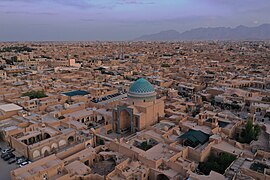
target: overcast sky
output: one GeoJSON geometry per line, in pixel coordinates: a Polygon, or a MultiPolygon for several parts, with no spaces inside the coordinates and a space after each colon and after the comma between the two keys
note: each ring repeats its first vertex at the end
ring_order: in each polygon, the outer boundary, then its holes
{"type": "Polygon", "coordinates": [[[133,39],[144,34],[149,34],[172,29],[182,32],[193,28],[202,27],[215,27],[219,26],[234,27],[239,25],[254,26],[266,23],[270,23],[270,0],[0,0],[0,41],[21,41],[44,40],[122,40],[128,40],[133,39]]]}

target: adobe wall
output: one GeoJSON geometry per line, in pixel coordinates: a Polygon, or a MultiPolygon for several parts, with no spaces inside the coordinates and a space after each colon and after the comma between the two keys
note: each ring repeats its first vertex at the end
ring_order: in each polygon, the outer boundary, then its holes
{"type": "Polygon", "coordinates": [[[255,179],[264,180],[269,180],[270,178],[270,176],[268,175],[267,175],[260,173],[257,172],[246,168],[241,168],[241,171],[242,173],[252,177],[255,179]]]}
{"type": "Polygon", "coordinates": [[[59,153],[56,154],[56,156],[60,159],[64,159],[72,155],[73,154],[74,154],[84,149],[85,149],[85,145],[82,143],[77,145],[76,145],[71,148],[64,150],[59,153]]]}
{"type": "Polygon", "coordinates": [[[211,153],[213,143],[214,145],[215,143],[216,142],[211,142],[200,152],[199,152],[192,148],[188,147],[188,158],[193,160],[197,162],[202,162],[206,161],[206,160],[211,153]]]}
{"type": "Polygon", "coordinates": [[[188,173],[187,173],[189,168],[191,167],[187,166],[189,167],[183,166],[184,165],[177,162],[174,162],[170,161],[166,163],[164,163],[172,169],[180,173],[182,176],[187,178],[188,177],[188,173]]]}
{"type": "Polygon", "coordinates": [[[163,160],[162,159],[161,157],[159,160],[154,160],[156,161],[148,159],[146,159],[148,158],[140,154],[138,157],[138,160],[147,166],[152,167],[150,168],[155,168],[155,169],[159,167],[157,166],[160,166],[163,160]]]}
{"type": "Polygon", "coordinates": [[[104,180],[104,177],[98,174],[88,174],[90,175],[82,176],[75,176],[75,180],[104,180]]]}
{"type": "Polygon", "coordinates": [[[26,157],[28,157],[28,146],[22,142],[19,141],[15,138],[11,136],[10,137],[10,143],[11,147],[13,147],[18,152],[22,155],[26,157]]]}
{"type": "Polygon", "coordinates": [[[270,152],[263,151],[261,150],[257,150],[256,154],[254,155],[257,156],[261,156],[268,159],[269,157],[270,159],[270,152]]]}
{"type": "Polygon", "coordinates": [[[29,152],[29,156],[26,156],[30,159],[36,159],[42,157],[46,155],[45,152],[52,153],[52,150],[55,149],[60,149],[64,147],[68,144],[68,138],[72,136],[74,137],[74,141],[76,141],[76,136],[75,131],[71,131],[70,133],[58,135],[50,138],[28,146],[29,152]]]}
{"type": "Polygon", "coordinates": [[[18,112],[16,109],[15,111],[5,112],[3,116],[2,114],[0,117],[0,120],[3,120],[11,117],[18,114],[18,112]]]}
{"type": "Polygon", "coordinates": [[[70,108],[69,108],[61,111],[61,114],[66,114],[81,110],[85,109],[85,104],[82,104],[78,105],[78,107],[70,108]]]}

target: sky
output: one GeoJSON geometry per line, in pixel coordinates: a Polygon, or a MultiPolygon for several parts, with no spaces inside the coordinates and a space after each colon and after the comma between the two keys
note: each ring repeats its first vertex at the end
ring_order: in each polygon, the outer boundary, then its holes
{"type": "Polygon", "coordinates": [[[257,26],[261,24],[270,23],[270,0],[0,0],[0,41],[77,41],[100,40],[130,40],[145,34],[151,34],[166,30],[176,30],[180,32],[200,27],[235,27],[239,25],[252,26],[257,26]]]}

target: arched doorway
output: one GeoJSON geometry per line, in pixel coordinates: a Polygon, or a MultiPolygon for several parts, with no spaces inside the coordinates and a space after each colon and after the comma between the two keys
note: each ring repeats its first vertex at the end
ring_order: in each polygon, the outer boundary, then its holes
{"type": "Polygon", "coordinates": [[[26,139],[21,141],[23,142],[23,143],[27,145],[28,145],[28,143],[26,139]]]}
{"type": "Polygon", "coordinates": [[[59,147],[66,145],[66,141],[64,140],[60,140],[59,143],[59,147]]]}
{"type": "Polygon", "coordinates": [[[44,158],[45,157],[49,155],[49,151],[47,150],[45,150],[44,154],[44,158]]]}
{"type": "Polygon", "coordinates": [[[51,151],[52,153],[56,153],[57,149],[57,147],[58,147],[56,143],[53,143],[51,146],[51,151]]]}
{"type": "Polygon", "coordinates": [[[157,176],[157,180],[169,180],[169,179],[166,175],[162,174],[160,174],[157,176]]]}
{"type": "Polygon", "coordinates": [[[51,137],[50,134],[46,133],[44,133],[44,139],[47,139],[51,137]]]}
{"type": "Polygon", "coordinates": [[[57,143],[53,143],[51,146],[51,152],[54,153],[55,153],[58,147],[57,143]]]}
{"type": "Polygon", "coordinates": [[[68,139],[68,143],[70,143],[74,142],[74,137],[72,136],[71,135],[68,139]]]}
{"type": "Polygon", "coordinates": [[[50,149],[50,147],[46,146],[42,148],[41,151],[41,152],[44,156],[44,157],[49,155],[50,149]]]}
{"type": "Polygon", "coordinates": [[[34,159],[40,156],[40,151],[39,150],[35,150],[33,153],[33,157],[34,159]]]}
{"type": "Polygon", "coordinates": [[[130,130],[131,126],[131,114],[125,109],[121,111],[120,114],[120,127],[121,131],[125,131],[130,130]]]}
{"type": "Polygon", "coordinates": [[[31,145],[35,143],[35,139],[36,138],[33,137],[29,138],[28,142],[29,140],[29,145],[31,145]]]}

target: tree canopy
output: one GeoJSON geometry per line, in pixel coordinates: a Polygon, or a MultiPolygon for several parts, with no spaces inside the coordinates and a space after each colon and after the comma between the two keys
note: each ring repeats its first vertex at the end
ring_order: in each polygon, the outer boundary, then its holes
{"type": "Polygon", "coordinates": [[[160,65],[162,66],[160,67],[170,67],[170,65],[165,63],[160,65]]]}
{"type": "Polygon", "coordinates": [[[253,122],[250,120],[248,120],[245,126],[245,129],[241,134],[240,142],[243,143],[248,143],[248,144],[252,141],[257,139],[260,133],[260,126],[258,124],[254,125],[253,126],[253,122]]]}
{"type": "Polygon", "coordinates": [[[31,99],[40,98],[47,97],[47,96],[44,91],[29,91],[31,92],[27,92],[23,94],[23,96],[27,96],[31,99]]]}
{"type": "Polygon", "coordinates": [[[211,171],[212,170],[217,172],[221,174],[224,174],[225,171],[229,166],[236,158],[236,157],[230,154],[226,153],[222,153],[220,156],[216,156],[213,154],[211,154],[206,162],[200,162],[198,167],[200,171],[206,175],[209,175],[211,171]]]}

